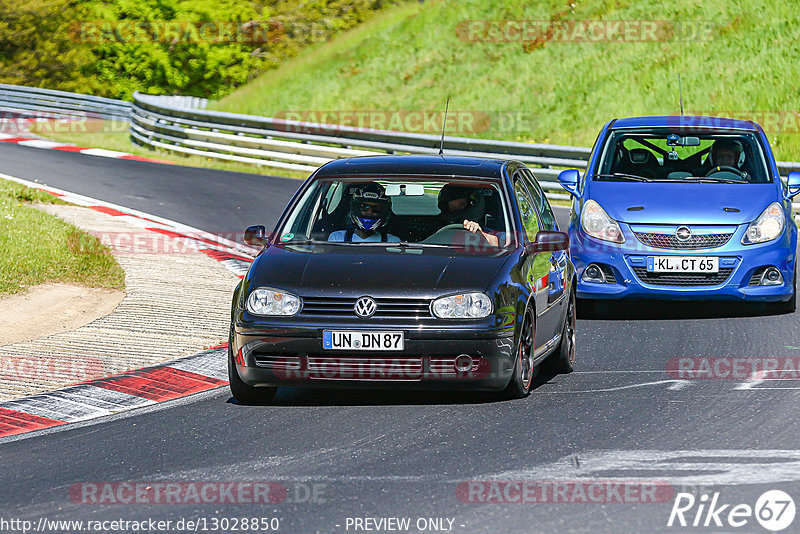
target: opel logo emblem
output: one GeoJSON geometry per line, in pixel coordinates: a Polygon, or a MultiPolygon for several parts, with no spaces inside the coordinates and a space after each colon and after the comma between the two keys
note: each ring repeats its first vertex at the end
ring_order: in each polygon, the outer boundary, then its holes
{"type": "Polygon", "coordinates": [[[372,316],[376,312],[377,306],[375,300],[370,297],[360,297],[356,302],[354,308],[356,315],[360,317],[367,318],[372,316]]]}
{"type": "Polygon", "coordinates": [[[689,240],[692,236],[692,233],[689,227],[683,226],[676,229],[676,238],[680,241],[684,242],[689,240]]]}

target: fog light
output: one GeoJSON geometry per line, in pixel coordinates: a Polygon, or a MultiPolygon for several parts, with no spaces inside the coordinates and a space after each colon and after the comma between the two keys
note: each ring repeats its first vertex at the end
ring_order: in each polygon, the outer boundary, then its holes
{"type": "Polygon", "coordinates": [[[605,276],[599,266],[595,264],[590,264],[584,271],[582,278],[584,282],[602,283],[606,282],[605,276]]]}
{"type": "Polygon", "coordinates": [[[784,282],[782,275],[778,269],[774,267],[771,267],[766,270],[762,276],[761,281],[761,285],[769,286],[776,285],[782,285],[784,282]]]}
{"type": "Polygon", "coordinates": [[[457,371],[462,372],[471,371],[473,364],[473,360],[470,355],[464,354],[460,354],[455,360],[454,366],[457,371]]]}

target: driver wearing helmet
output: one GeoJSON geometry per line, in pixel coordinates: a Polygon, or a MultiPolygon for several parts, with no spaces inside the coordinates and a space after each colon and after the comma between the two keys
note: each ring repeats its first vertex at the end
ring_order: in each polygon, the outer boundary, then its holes
{"type": "Polygon", "coordinates": [[[710,155],[707,162],[712,167],[732,167],[738,170],[743,162],[743,158],[744,154],[742,146],[738,140],[722,138],[715,141],[712,147],[710,155]]]}
{"type": "Polygon", "coordinates": [[[472,233],[480,233],[491,246],[499,246],[499,236],[489,231],[485,231],[475,219],[480,219],[485,213],[481,202],[482,198],[478,189],[467,187],[447,184],[439,191],[438,204],[441,213],[440,217],[444,224],[462,224],[465,229],[472,233]]]}
{"type": "Polygon", "coordinates": [[[360,187],[353,187],[352,198],[348,218],[350,223],[346,229],[332,232],[327,241],[338,242],[400,242],[399,238],[386,232],[386,227],[391,214],[391,198],[386,196],[384,187],[375,182],[369,182],[360,187]]]}

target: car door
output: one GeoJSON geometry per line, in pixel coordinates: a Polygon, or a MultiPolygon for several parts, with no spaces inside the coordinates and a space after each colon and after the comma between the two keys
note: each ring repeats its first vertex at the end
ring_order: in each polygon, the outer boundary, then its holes
{"type": "MultiPolygon", "coordinates": [[[[557,305],[560,311],[566,304],[566,299],[562,298],[565,291],[565,278],[568,274],[567,270],[569,258],[568,250],[552,252],[551,259],[551,265],[549,277],[550,286],[548,294],[548,305],[557,305]]],[[[523,169],[523,176],[527,187],[533,198],[534,205],[541,217],[543,229],[553,231],[560,231],[558,224],[551,207],[541,187],[529,169],[523,169]]]]}
{"type": "MultiPolygon", "coordinates": [[[[524,282],[535,295],[536,320],[535,341],[536,348],[540,347],[553,338],[557,319],[548,301],[550,286],[549,278],[551,265],[552,252],[541,252],[525,256],[521,272],[524,282]]],[[[542,228],[542,221],[537,211],[532,197],[522,178],[522,172],[514,174],[514,194],[519,210],[523,233],[522,239],[526,242],[534,242],[538,233],[542,228]]]]}

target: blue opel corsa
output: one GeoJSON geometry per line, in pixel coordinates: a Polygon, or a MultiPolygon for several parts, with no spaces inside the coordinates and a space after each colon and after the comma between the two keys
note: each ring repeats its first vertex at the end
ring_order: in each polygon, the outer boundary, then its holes
{"type": "Polygon", "coordinates": [[[657,116],[612,120],[605,125],[597,138],[584,177],[576,170],[562,171],[557,179],[574,198],[569,229],[572,258],[578,274],[577,298],[592,299],[646,298],[684,300],[738,300],[767,302],[779,312],[792,312],[796,309],[797,249],[798,232],[792,217],[792,198],[800,192],[800,173],[791,171],[785,181],[780,176],[764,130],[755,122],[722,118],[690,116],[657,116]]]}

